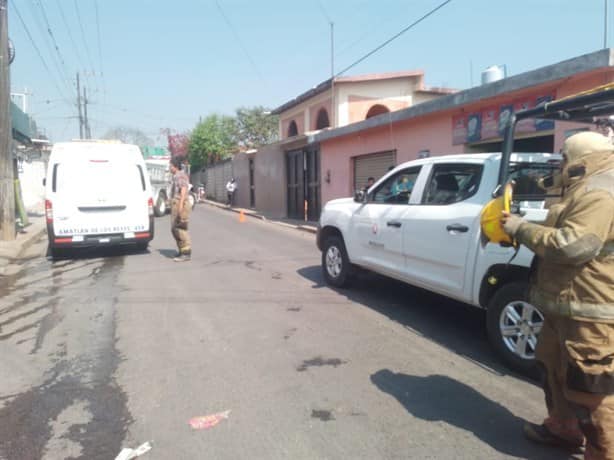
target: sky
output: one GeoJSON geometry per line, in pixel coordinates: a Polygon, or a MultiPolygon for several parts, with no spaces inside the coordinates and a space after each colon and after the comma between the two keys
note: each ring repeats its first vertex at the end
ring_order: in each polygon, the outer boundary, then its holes
{"type": "MultiPolygon", "coordinates": [[[[160,129],[182,132],[190,131],[201,117],[214,113],[232,115],[237,108],[259,105],[274,109],[331,76],[331,21],[334,25],[334,72],[342,70],[439,5],[445,0],[179,0],[173,2],[158,0],[9,0],[9,35],[17,54],[10,68],[12,92],[28,92],[28,110],[44,133],[54,142],[78,138],[76,73],[89,95],[88,113],[94,138],[103,136],[112,127],[138,128],[160,145],[166,145],[160,129]]],[[[453,0],[366,60],[347,71],[344,75],[423,69],[426,85],[464,89],[480,84],[480,73],[491,65],[505,65],[510,76],[604,48],[605,5],[608,1],[607,47],[614,47],[614,0],[453,0]]]]}

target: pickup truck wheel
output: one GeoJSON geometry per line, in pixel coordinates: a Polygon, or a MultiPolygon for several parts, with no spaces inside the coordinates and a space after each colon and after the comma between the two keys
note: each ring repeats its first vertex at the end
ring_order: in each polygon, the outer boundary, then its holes
{"type": "Polygon", "coordinates": [[[158,195],[154,209],[154,213],[156,217],[161,217],[165,215],[167,210],[166,200],[166,196],[162,193],[158,195]]]}
{"type": "Polygon", "coordinates": [[[340,237],[334,236],[329,236],[324,242],[322,254],[322,267],[325,280],[330,285],[337,287],[342,287],[347,286],[349,279],[350,264],[346,249],[343,241],[340,237]]]}
{"type": "Polygon", "coordinates": [[[487,321],[488,335],[491,343],[495,350],[511,368],[526,375],[536,375],[535,353],[538,337],[542,327],[544,318],[540,311],[527,301],[527,282],[512,282],[501,287],[491,299],[487,314],[487,321]]]}

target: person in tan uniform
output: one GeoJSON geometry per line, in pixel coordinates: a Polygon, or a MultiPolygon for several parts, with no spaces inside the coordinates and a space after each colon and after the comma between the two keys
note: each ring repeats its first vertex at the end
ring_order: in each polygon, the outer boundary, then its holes
{"type": "Polygon", "coordinates": [[[178,250],[178,254],[173,260],[177,262],[187,261],[191,260],[191,242],[188,230],[188,225],[190,213],[190,205],[187,197],[189,184],[189,179],[183,168],[183,158],[179,157],[172,157],[170,164],[170,171],[172,175],[171,200],[171,232],[177,244],[178,250]]]}
{"type": "Polygon", "coordinates": [[[544,387],[548,416],[541,425],[526,422],[523,429],[528,438],[537,442],[568,447],[579,447],[586,443],[585,459],[614,459],[614,147],[606,136],[592,132],[582,132],[567,139],[562,149],[563,159],[560,175],[552,187],[562,186],[564,191],[561,202],[551,207],[544,225],[527,222],[519,216],[503,212],[502,223],[505,232],[536,253],[536,264],[532,273],[529,289],[529,300],[543,312],[545,319],[538,341],[535,359],[544,367],[544,387]]]}

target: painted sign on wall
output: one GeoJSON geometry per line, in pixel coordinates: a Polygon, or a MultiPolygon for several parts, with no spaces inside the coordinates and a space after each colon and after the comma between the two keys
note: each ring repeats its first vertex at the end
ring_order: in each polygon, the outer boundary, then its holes
{"type": "MultiPolygon", "coordinates": [[[[456,115],[452,119],[453,145],[477,142],[484,140],[494,139],[502,137],[504,128],[511,115],[518,111],[533,108],[555,99],[553,94],[528,96],[508,102],[497,107],[493,106],[472,113],[456,115]]],[[[529,118],[519,121],[516,126],[516,133],[527,133],[554,130],[554,120],[538,120],[529,118]]]]}

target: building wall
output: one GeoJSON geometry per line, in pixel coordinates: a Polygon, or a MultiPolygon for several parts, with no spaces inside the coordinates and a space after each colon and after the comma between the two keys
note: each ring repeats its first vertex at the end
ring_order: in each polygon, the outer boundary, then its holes
{"type": "Polygon", "coordinates": [[[313,104],[309,107],[309,124],[305,126],[309,126],[308,131],[312,131],[316,130],[317,120],[318,114],[321,109],[326,110],[329,120],[330,126],[333,126],[332,102],[329,96],[329,98],[313,104]]]}
{"type": "Polygon", "coordinates": [[[206,171],[206,193],[207,199],[224,203],[227,201],[227,196],[225,186],[228,181],[233,175],[232,166],[232,160],[227,160],[208,167],[206,171]]]}
{"type": "Polygon", "coordinates": [[[295,110],[289,115],[285,115],[280,120],[281,131],[280,134],[280,139],[288,138],[288,129],[292,121],[296,121],[298,134],[303,134],[305,131],[305,114],[303,110],[295,110]]]}
{"type": "Polygon", "coordinates": [[[248,209],[250,204],[249,199],[249,159],[254,154],[238,153],[233,156],[232,165],[233,176],[236,181],[237,187],[234,198],[234,206],[248,209]]]}
{"type": "Polygon", "coordinates": [[[259,148],[254,158],[255,206],[258,211],[271,218],[284,218],[287,214],[287,184],[285,156],[283,149],[279,144],[272,144],[259,148]]]}
{"type": "Polygon", "coordinates": [[[390,112],[402,109],[409,106],[410,100],[404,100],[376,98],[350,95],[348,99],[349,117],[350,123],[361,121],[365,119],[370,108],[376,105],[382,105],[388,108],[390,112]]]}
{"type": "Polygon", "coordinates": [[[19,169],[18,176],[20,183],[23,202],[25,207],[28,212],[35,211],[44,211],[45,189],[42,181],[46,176],[47,162],[41,159],[28,162],[24,161],[19,169]]]}
{"type": "Polygon", "coordinates": [[[353,195],[353,157],[391,150],[396,150],[397,164],[416,159],[421,151],[427,149],[433,152],[450,154],[463,152],[463,146],[452,146],[451,131],[450,127],[451,121],[450,115],[431,117],[392,125],[341,138],[333,139],[320,143],[322,178],[330,171],[331,182],[322,184],[322,203],[335,198],[353,195]]]}
{"type": "MultiPolygon", "coordinates": [[[[280,139],[286,139],[290,122],[294,120],[297,124],[299,134],[315,130],[317,114],[320,108],[325,107],[328,112],[330,122],[332,127],[339,127],[364,119],[368,110],[372,105],[380,103],[395,111],[413,104],[413,93],[423,87],[423,74],[414,75],[397,78],[367,81],[343,82],[345,81],[336,82],[334,88],[334,103],[331,99],[331,94],[330,90],[289,109],[287,113],[282,113],[280,117],[280,139]],[[333,114],[333,103],[335,108],[333,114]]],[[[438,96],[435,94],[427,95],[419,94],[420,101],[429,100],[438,96]]]]}
{"type": "Polygon", "coordinates": [[[349,83],[341,83],[337,86],[338,122],[338,126],[343,126],[358,121],[363,120],[365,116],[359,117],[362,112],[365,99],[378,100],[387,105],[383,100],[390,101],[389,104],[397,104],[403,107],[409,107],[412,103],[412,93],[421,86],[422,77],[407,77],[409,78],[349,83]],[[358,104],[356,108],[353,108],[354,104],[358,104]]]}

